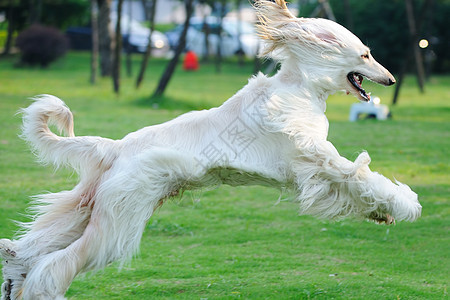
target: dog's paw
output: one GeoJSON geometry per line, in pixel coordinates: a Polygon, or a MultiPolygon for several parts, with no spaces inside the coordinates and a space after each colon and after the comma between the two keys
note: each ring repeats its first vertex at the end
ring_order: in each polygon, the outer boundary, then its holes
{"type": "Polygon", "coordinates": [[[11,300],[11,299],[12,281],[8,279],[9,280],[4,281],[1,287],[1,300],[11,300]]]}
{"type": "Polygon", "coordinates": [[[395,221],[394,217],[393,217],[388,214],[386,216],[385,222],[387,225],[391,225],[391,224],[395,225],[396,224],[395,221]]]}
{"type": "Polygon", "coordinates": [[[395,221],[394,217],[390,216],[392,215],[387,214],[381,218],[377,220],[376,220],[379,224],[383,224],[383,223],[387,225],[391,225],[391,224],[395,225],[395,221]]]}
{"type": "Polygon", "coordinates": [[[367,177],[370,173],[369,164],[371,162],[371,158],[367,152],[362,152],[356,159],[353,164],[353,174],[359,177],[363,177],[363,178],[367,177]]]}
{"type": "Polygon", "coordinates": [[[4,259],[12,258],[16,257],[16,247],[14,243],[11,240],[7,239],[0,239],[0,256],[4,259]]]}
{"type": "Polygon", "coordinates": [[[371,159],[368,153],[367,152],[363,152],[359,154],[359,155],[356,159],[354,163],[358,168],[364,166],[368,166],[370,164],[371,160],[371,159]]]}
{"type": "Polygon", "coordinates": [[[418,200],[418,195],[414,192],[406,185],[396,181],[395,192],[394,198],[390,206],[392,207],[390,209],[397,220],[415,221],[419,218],[421,214],[422,208],[418,200]]]}
{"type": "Polygon", "coordinates": [[[391,224],[395,225],[395,219],[391,215],[387,214],[380,215],[376,213],[371,213],[373,214],[369,215],[369,219],[379,224],[382,224],[391,225],[391,224]]]}

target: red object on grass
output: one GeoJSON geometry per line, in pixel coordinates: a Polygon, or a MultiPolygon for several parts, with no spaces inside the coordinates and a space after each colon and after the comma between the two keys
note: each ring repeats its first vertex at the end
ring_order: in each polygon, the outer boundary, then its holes
{"type": "Polygon", "coordinates": [[[183,62],[183,69],[186,70],[196,70],[199,68],[199,64],[197,55],[192,51],[187,51],[183,62]]]}

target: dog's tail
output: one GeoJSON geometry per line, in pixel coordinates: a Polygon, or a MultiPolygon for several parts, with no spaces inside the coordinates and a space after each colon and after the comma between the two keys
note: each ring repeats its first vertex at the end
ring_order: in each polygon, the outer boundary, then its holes
{"type": "Polygon", "coordinates": [[[19,111],[23,114],[22,138],[28,142],[37,156],[40,162],[47,164],[52,164],[58,167],[65,165],[69,165],[78,171],[83,170],[90,170],[93,168],[97,168],[111,160],[117,155],[116,144],[118,142],[112,140],[98,137],[75,137],[73,129],[73,116],[70,110],[63,101],[54,96],[48,95],[41,95],[31,99],[35,101],[28,107],[19,111]],[[66,133],[66,137],[56,135],[48,127],[49,124],[54,124],[61,131],[66,133]]]}

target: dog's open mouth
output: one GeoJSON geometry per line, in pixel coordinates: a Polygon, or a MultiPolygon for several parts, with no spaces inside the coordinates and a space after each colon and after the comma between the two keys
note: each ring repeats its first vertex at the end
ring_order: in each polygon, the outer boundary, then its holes
{"type": "Polygon", "coordinates": [[[362,100],[367,102],[370,101],[370,93],[368,94],[362,87],[362,83],[364,78],[363,75],[355,72],[351,72],[347,74],[347,78],[353,88],[356,90],[358,99],[362,100]]]}

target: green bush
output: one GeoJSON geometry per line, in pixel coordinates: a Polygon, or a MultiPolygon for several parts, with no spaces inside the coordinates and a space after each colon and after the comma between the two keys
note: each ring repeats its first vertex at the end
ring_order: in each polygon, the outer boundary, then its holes
{"type": "Polygon", "coordinates": [[[39,65],[42,67],[47,67],[52,62],[66,53],[68,48],[68,40],[58,29],[36,24],[30,27],[19,34],[16,41],[16,45],[20,50],[20,57],[21,63],[29,65],[39,65]]]}

